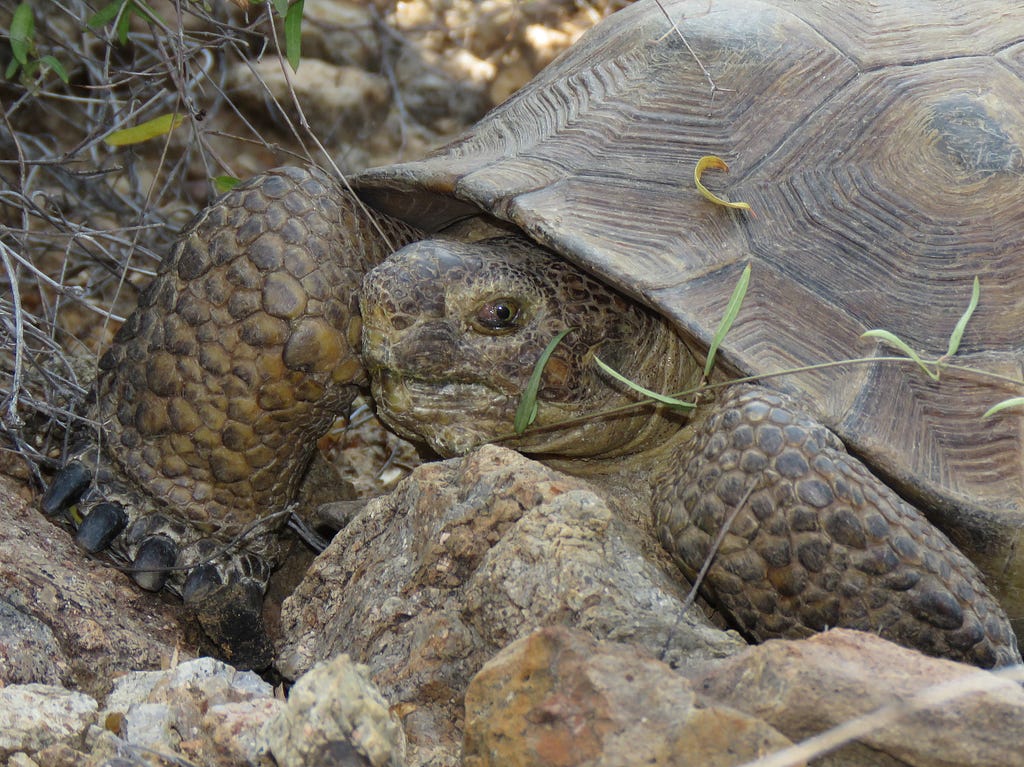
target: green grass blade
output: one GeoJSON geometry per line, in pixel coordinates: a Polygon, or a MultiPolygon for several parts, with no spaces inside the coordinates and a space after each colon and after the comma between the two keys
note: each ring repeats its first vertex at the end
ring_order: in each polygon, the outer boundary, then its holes
{"type": "Polygon", "coordinates": [[[1024,397],[1014,397],[1002,401],[991,407],[982,415],[982,419],[986,419],[1007,409],[1024,406],[1024,397]]]}
{"type": "Polygon", "coordinates": [[[978,304],[980,295],[980,285],[978,277],[976,275],[973,282],[972,295],[968,307],[958,321],[950,337],[947,353],[947,356],[952,356],[956,353],[958,349],[968,322],[973,314],[978,304]]]}
{"type": "Polygon", "coordinates": [[[921,358],[919,354],[915,351],[905,342],[897,336],[889,331],[880,329],[873,329],[862,334],[860,338],[872,338],[880,340],[898,350],[913,361],[933,380],[939,380],[939,374],[921,358]]]}
{"type": "Polygon", "coordinates": [[[300,63],[301,53],[301,27],[304,4],[304,0],[298,0],[288,7],[284,22],[286,53],[287,59],[293,71],[297,71],[300,63]]]}
{"type": "Polygon", "coordinates": [[[620,382],[637,392],[648,398],[673,407],[683,409],[692,409],[696,407],[694,403],[687,402],[662,394],[652,391],[632,381],[616,371],[601,360],[595,356],[594,360],[602,370],[620,382]]]}
{"type": "Polygon", "coordinates": [[[517,435],[522,434],[535,419],[537,414],[537,396],[544,368],[555,348],[573,328],[567,328],[554,336],[536,362],[534,369],[521,398],[514,417],[514,430],[517,435]]]}
{"type": "Polygon", "coordinates": [[[713,338],[709,349],[703,375],[706,380],[711,372],[717,351],[736,318],[746,294],[748,288],[751,271],[751,267],[749,263],[744,269],[733,291],[725,312],[713,338]]]}

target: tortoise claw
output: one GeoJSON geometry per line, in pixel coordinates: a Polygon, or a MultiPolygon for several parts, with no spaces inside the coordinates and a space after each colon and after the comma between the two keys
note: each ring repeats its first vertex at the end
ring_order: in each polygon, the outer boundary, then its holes
{"type": "Polygon", "coordinates": [[[264,669],[274,661],[274,648],[267,632],[262,613],[262,607],[265,588],[264,562],[253,568],[251,561],[240,569],[237,562],[231,562],[232,567],[226,572],[213,563],[205,563],[194,568],[190,573],[182,590],[183,601],[190,606],[210,640],[216,644],[226,660],[239,668],[264,669]]]}
{"type": "Polygon", "coordinates": [[[169,578],[169,569],[175,565],[178,554],[178,546],[167,536],[160,534],[155,534],[144,539],[139,546],[132,564],[131,576],[136,583],[145,590],[158,591],[163,588],[169,578]]]}
{"type": "Polygon", "coordinates": [[[96,504],[87,514],[75,534],[74,539],[77,545],[89,553],[96,553],[107,548],[121,531],[128,525],[128,515],[120,504],[108,502],[96,504]]]}
{"type": "Polygon", "coordinates": [[[190,571],[181,591],[181,598],[187,603],[198,603],[217,589],[223,586],[224,582],[217,567],[211,563],[205,563],[195,567],[190,571]]]}
{"type": "Polygon", "coordinates": [[[41,510],[48,516],[53,516],[66,510],[74,505],[84,494],[92,479],[92,471],[79,461],[72,461],[65,465],[57,474],[43,496],[41,503],[41,510]]]}

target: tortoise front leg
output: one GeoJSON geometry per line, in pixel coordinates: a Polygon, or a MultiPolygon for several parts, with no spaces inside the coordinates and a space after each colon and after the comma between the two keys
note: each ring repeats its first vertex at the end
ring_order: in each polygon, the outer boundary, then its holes
{"type": "Polygon", "coordinates": [[[847,451],[832,431],[799,412],[789,400],[766,389],[734,386],[697,417],[692,438],[677,449],[667,473],[656,482],[655,519],[663,543],[687,577],[693,579],[708,557],[724,525],[729,524],[701,587],[707,599],[753,640],[803,636],[835,626],[869,631],[924,652],[990,667],[1021,662],[1009,619],[984,584],[976,567],[916,509],[904,501],[847,451]]]}
{"type": "Polygon", "coordinates": [[[252,637],[263,632],[260,614],[266,581],[279,555],[276,537],[316,448],[316,442],[367,381],[359,352],[361,326],[357,295],[363,274],[416,235],[409,227],[368,212],[334,180],[316,169],[282,168],[249,180],[203,211],[183,233],[102,360],[90,416],[97,422],[51,485],[43,501],[44,512],[57,515],[77,503],[84,517],[75,538],[89,552],[112,548],[142,587],[156,591],[166,586],[196,606],[199,619],[235,662],[257,665],[269,663],[270,643],[252,637]]]}

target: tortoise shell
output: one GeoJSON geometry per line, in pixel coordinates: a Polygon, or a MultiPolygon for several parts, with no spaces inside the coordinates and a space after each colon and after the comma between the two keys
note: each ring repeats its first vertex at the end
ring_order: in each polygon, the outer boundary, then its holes
{"type": "Polygon", "coordinates": [[[453,143],[421,161],[367,171],[354,184],[368,203],[431,232],[480,211],[514,224],[533,238],[669,318],[697,355],[704,355],[744,265],[753,265],[748,294],[718,356],[726,376],[753,375],[796,396],[882,478],[932,517],[989,574],[1010,615],[1024,615],[1024,558],[1014,546],[1024,524],[1024,412],[1016,408],[982,420],[986,408],[1022,390],[973,372],[946,369],[934,382],[915,365],[885,360],[892,352],[860,337],[869,328],[886,328],[931,357],[941,355],[979,277],[981,298],[952,362],[1021,381],[1024,338],[1024,6],[1011,0],[807,0],[640,0],[595,28],[521,91],[453,143]],[[724,198],[747,201],[757,215],[726,209],[702,197],[694,184],[694,166],[704,154],[723,157],[731,173],[704,177],[724,198]],[[777,376],[777,372],[857,357],[874,360],[777,376]]]}

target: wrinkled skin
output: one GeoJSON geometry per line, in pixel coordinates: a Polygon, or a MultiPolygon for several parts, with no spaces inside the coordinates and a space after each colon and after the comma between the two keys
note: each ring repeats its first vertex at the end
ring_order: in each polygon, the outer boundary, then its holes
{"type": "Polygon", "coordinates": [[[98,388],[103,447],[82,449],[44,497],[44,511],[56,513],[79,501],[88,514],[78,534],[83,547],[95,551],[110,546],[149,574],[136,575],[145,588],[164,586],[167,566],[181,567],[170,581],[196,608],[205,628],[238,663],[256,665],[268,663],[269,644],[252,638],[262,631],[258,601],[275,560],[274,526],[235,540],[263,516],[286,508],[315,448],[315,438],[368,379],[382,419],[400,434],[426,442],[442,456],[458,455],[494,439],[578,473],[644,472],[655,487],[654,524],[664,545],[690,579],[714,555],[702,587],[708,599],[752,639],[801,636],[836,625],[864,629],[924,651],[990,667],[1020,661],[1011,625],[974,566],[926,519],[846,452],[840,440],[784,396],[763,387],[728,386],[705,398],[691,416],[644,404],[627,412],[599,415],[641,398],[596,368],[594,355],[648,389],[672,393],[699,383],[702,363],[667,323],[541,248],[515,235],[469,243],[443,239],[424,240],[398,223],[368,213],[321,174],[290,169],[258,179],[230,194],[188,230],[107,358],[98,388]],[[544,368],[534,429],[510,440],[513,416],[537,360],[552,336],[572,328],[544,368]],[[276,209],[305,216],[302,231],[284,214],[275,224],[276,209]]]}

